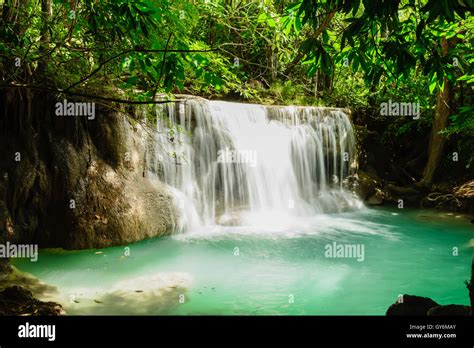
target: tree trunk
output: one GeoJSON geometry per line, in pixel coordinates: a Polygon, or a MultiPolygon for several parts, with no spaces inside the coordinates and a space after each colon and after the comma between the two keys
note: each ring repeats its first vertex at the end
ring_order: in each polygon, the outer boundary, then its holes
{"type": "Polygon", "coordinates": [[[271,54],[271,59],[270,61],[271,65],[270,70],[271,68],[271,82],[274,82],[277,78],[278,65],[278,61],[276,53],[274,48],[272,46],[270,49],[271,51],[270,56],[271,54]]]}
{"type": "MultiPolygon", "coordinates": [[[[317,38],[329,25],[336,12],[336,10],[335,10],[328,12],[322,21],[319,25],[315,32],[311,35],[313,38],[317,38]]],[[[304,57],[306,53],[300,50],[295,58],[289,64],[284,72],[284,75],[288,75],[293,69],[300,61],[304,57]]]]}
{"type": "MultiPolygon", "coordinates": [[[[450,107],[452,92],[452,85],[446,77],[443,79],[444,83],[443,89],[438,91],[436,108],[431,133],[428,151],[428,160],[423,173],[423,181],[427,186],[431,186],[437,169],[438,169],[441,158],[442,157],[445,144],[445,137],[439,133],[448,126],[448,117],[450,113],[450,107]]],[[[446,38],[442,38],[441,42],[443,54],[445,57],[448,53],[449,46],[446,38]]]]}
{"type": "Polygon", "coordinates": [[[43,25],[41,32],[41,39],[40,39],[42,43],[48,43],[50,40],[49,32],[48,27],[48,23],[51,17],[52,11],[51,0],[41,0],[41,6],[43,25]]]}
{"type": "Polygon", "coordinates": [[[6,0],[3,5],[2,8],[2,20],[5,22],[1,25],[6,25],[6,23],[12,23],[16,21],[17,13],[19,5],[19,1],[17,0],[6,0]]]}
{"type": "Polygon", "coordinates": [[[437,101],[435,115],[433,122],[430,139],[428,153],[428,160],[423,175],[423,180],[429,187],[433,181],[435,173],[438,167],[443,153],[445,142],[445,137],[438,133],[447,127],[448,121],[448,117],[450,113],[451,85],[447,78],[444,78],[444,86],[443,90],[440,90],[437,97],[437,101]]]}
{"type": "Polygon", "coordinates": [[[474,257],[473,255],[471,266],[471,275],[470,282],[466,282],[467,287],[469,292],[470,304],[470,315],[473,316],[474,314],[474,257]]]}
{"type": "Polygon", "coordinates": [[[40,39],[40,50],[42,57],[38,64],[38,70],[41,74],[45,72],[48,59],[49,58],[45,56],[49,45],[50,39],[51,41],[48,25],[49,27],[49,23],[52,13],[51,0],[41,0],[42,22],[41,34],[40,39]]]}

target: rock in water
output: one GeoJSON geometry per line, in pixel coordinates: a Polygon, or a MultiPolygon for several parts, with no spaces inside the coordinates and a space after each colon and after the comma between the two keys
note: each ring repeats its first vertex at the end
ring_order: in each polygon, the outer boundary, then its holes
{"type": "Polygon", "coordinates": [[[379,196],[375,195],[372,195],[367,199],[366,204],[371,205],[381,205],[383,201],[382,200],[379,196]]]}
{"type": "Polygon", "coordinates": [[[450,305],[445,305],[434,307],[430,309],[429,310],[427,314],[430,316],[469,316],[470,314],[470,307],[468,306],[452,304],[450,305]]]}
{"type": "Polygon", "coordinates": [[[54,302],[43,302],[35,299],[30,291],[18,286],[11,286],[0,292],[0,316],[6,316],[10,315],[14,316],[33,315],[51,316],[64,315],[66,314],[61,305],[54,302]]]}
{"type": "MultiPolygon", "coordinates": [[[[172,272],[170,273],[156,273],[120,281],[112,285],[103,291],[102,289],[87,289],[83,294],[80,306],[65,302],[65,306],[69,314],[74,315],[80,315],[93,313],[100,315],[147,315],[168,314],[171,309],[191,300],[186,293],[190,287],[192,282],[192,278],[189,274],[172,272]]],[[[79,288],[74,293],[80,293],[79,288]]]]}
{"type": "Polygon", "coordinates": [[[429,310],[434,307],[441,306],[430,298],[410,295],[403,295],[402,300],[398,300],[393,304],[389,307],[386,313],[387,316],[426,316],[429,310]]]}

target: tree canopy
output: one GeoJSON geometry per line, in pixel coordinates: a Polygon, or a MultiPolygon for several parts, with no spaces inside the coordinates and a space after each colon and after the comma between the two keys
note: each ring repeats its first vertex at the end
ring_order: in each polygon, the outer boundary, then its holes
{"type": "Polygon", "coordinates": [[[213,98],[237,99],[268,103],[346,106],[377,116],[377,107],[388,98],[404,98],[421,104],[425,117],[416,122],[412,120],[397,120],[387,125],[384,136],[399,136],[435,125],[432,137],[470,136],[474,135],[473,70],[473,0],[268,0],[260,1],[238,0],[40,0],[1,0],[0,51],[1,88],[27,88],[130,103],[157,103],[156,94],[188,93],[213,98]],[[443,112],[441,99],[450,107],[443,112]]]}

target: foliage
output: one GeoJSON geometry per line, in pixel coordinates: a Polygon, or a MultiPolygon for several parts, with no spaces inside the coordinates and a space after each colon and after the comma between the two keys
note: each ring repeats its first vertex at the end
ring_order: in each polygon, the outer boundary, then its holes
{"type": "Polygon", "coordinates": [[[474,54],[472,49],[474,24],[472,13],[473,0],[274,0],[255,1],[247,0],[85,0],[81,1],[53,0],[50,11],[43,11],[42,6],[48,6],[49,0],[5,0],[0,3],[2,9],[0,31],[0,71],[3,85],[21,85],[36,86],[69,93],[83,93],[112,87],[121,99],[149,101],[158,94],[187,93],[214,98],[227,98],[269,103],[320,105],[350,107],[376,119],[377,106],[388,99],[420,102],[424,115],[419,123],[407,118],[385,121],[385,138],[406,136],[425,132],[429,129],[435,105],[435,96],[447,79],[454,87],[454,107],[449,126],[443,133],[452,139],[463,139],[473,133],[474,54]],[[16,58],[20,58],[21,66],[15,66],[16,58]]]}

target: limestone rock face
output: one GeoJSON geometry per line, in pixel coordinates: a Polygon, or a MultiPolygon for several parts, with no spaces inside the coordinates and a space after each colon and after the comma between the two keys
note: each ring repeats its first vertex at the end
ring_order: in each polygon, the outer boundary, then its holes
{"type": "MultiPolygon", "coordinates": [[[[172,198],[165,185],[155,178],[149,178],[146,170],[145,155],[147,150],[148,136],[145,127],[140,124],[133,126],[124,115],[115,114],[116,122],[114,128],[117,134],[108,136],[108,145],[100,145],[107,151],[105,154],[97,149],[91,154],[91,159],[87,158],[87,152],[79,152],[70,144],[56,144],[55,151],[68,180],[66,187],[68,194],[65,204],[68,215],[69,231],[66,246],[73,249],[82,248],[102,247],[125,244],[172,232],[177,213],[172,198]]],[[[107,128],[115,123],[107,123],[107,128]]]]}
{"type": "MultiPolygon", "coordinates": [[[[166,186],[156,178],[148,177],[146,166],[147,151],[152,140],[152,132],[134,116],[135,110],[116,110],[96,103],[95,119],[89,120],[78,117],[57,117],[54,112],[55,101],[48,97],[33,96],[30,102],[34,106],[26,112],[22,103],[13,101],[5,106],[9,129],[4,130],[8,136],[1,139],[0,144],[1,158],[12,158],[18,154],[19,160],[0,161],[0,241],[7,240],[13,243],[38,244],[40,248],[59,247],[67,249],[100,248],[115,245],[122,245],[171,232],[178,215],[172,197],[166,186]],[[34,128],[21,129],[21,124],[23,118],[35,119],[34,128]]],[[[0,262],[0,270],[6,266],[0,262]]]]}

